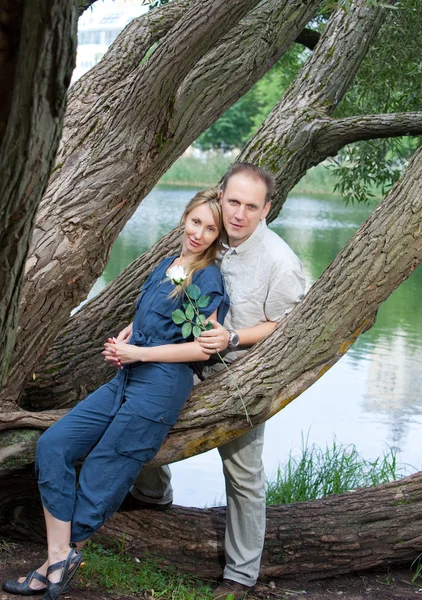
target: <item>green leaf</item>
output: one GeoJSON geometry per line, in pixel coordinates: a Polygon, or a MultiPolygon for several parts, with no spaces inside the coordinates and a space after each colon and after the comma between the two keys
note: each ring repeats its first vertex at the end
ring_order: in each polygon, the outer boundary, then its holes
{"type": "Polygon", "coordinates": [[[192,324],[188,322],[187,322],[182,326],[182,330],[181,330],[183,338],[187,339],[186,338],[191,334],[192,330],[192,324]]]}
{"type": "Polygon", "coordinates": [[[206,327],[206,330],[210,330],[214,328],[213,327],[212,323],[208,322],[205,327],[206,327]]]}
{"type": "Polygon", "coordinates": [[[195,325],[193,328],[193,334],[195,338],[198,338],[200,335],[202,330],[197,326],[195,325]]]}
{"type": "Polygon", "coordinates": [[[185,322],[186,320],[186,316],[184,312],[182,310],[178,309],[172,312],[172,318],[173,322],[179,325],[185,322]]]}
{"type": "Polygon", "coordinates": [[[190,284],[187,288],[186,290],[186,294],[193,300],[198,300],[201,294],[201,290],[198,286],[194,284],[190,284]]]}
{"type": "Polygon", "coordinates": [[[191,305],[190,304],[188,301],[184,301],[186,302],[183,302],[183,306],[186,312],[187,307],[191,305]]]}
{"type": "Polygon", "coordinates": [[[208,295],[204,296],[201,296],[198,301],[198,307],[201,308],[205,308],[209,306],[211,299],[212,298],[208,295]]]}
{"type": "Polygon", "coordinates": [[[186,310],[186,316],[188,320],[192,320],[194,317],[194,313],[195,315],[194,309],[192,305],[189,305],[186,310]]]}
{"type": "Polygon", "coordinates": [[[196,317],[196,323],[199,325],[203,325],[204,321],[206,320],[206,316],[202,314],[201,314],[196,317]]]}

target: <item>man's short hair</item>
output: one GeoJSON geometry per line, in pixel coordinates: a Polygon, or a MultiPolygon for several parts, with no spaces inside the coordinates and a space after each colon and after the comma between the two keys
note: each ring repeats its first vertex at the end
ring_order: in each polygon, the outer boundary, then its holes
{"type": "Polygon", "coordinates": [[[271,199],[275,189],[275,179],[273,175],[264,169],[248,162],[240,162],[238,163],[234,163],[228,170],[223,177],[221,188],[224,193],[230,178],[235,175],[240,174],[244,174],[256,179],[261,180],[266,185],[267,191],[265,199],[265,204],[272,200],[271,199]]]}

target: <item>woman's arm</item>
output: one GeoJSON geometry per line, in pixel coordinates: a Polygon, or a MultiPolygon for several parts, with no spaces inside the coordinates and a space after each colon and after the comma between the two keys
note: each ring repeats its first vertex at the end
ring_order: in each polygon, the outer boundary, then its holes
{"type": "MultiPolygon", "coordinates": [[[[105,345],[103,353],[106,361],[119,366],[136,362],[180,362],[207,361],[210,357],[207,353],[203,351],[198,341],[189,342],[178,344],[172,344],[150,347],[137,346],[123,342],[115,342],[110,340],[105,345]]],[[[216,311],[211,315],[210,319],[216,319],[216,311]]]]}

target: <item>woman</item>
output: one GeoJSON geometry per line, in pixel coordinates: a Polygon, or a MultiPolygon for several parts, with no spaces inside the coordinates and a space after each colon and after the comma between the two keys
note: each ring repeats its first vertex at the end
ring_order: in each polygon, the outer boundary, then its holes
{"type": "Polygon", "coordinates": [[[200,312],[208,318],[216,318],[222,323],[229,307],[220,272],[214,264],[220,234],[223,227],[218,189],[201,191],[188,203],[182,218],[184,229],[181,255],[163,259],[145,282],[137,303],[134,321],[119,337],[124,341],[110,339],[105,345],[105,359],[121,367],[113,380],[97,389],[42,435],[37,446],[36,465],[47,530],[48,560],[25,578],[6,581],[2,588],[11,593],[29,595],[46,592],[44,599],[53,600],[68,589],[68,584],[82,560],[81,549],[94,532],[117,510],[133,483],[144,462],[151,460],[158,451],[171,427],[176,421],[193,385],[193,372],[189,362],[209,360],[198,342],[183,338],[180,326],[172,321],[172,311],[183,307],[186,297],[183,291],[191,282],[200,287],[202,295],[210,295],[210,304],[200,312]],[[175,266],[183,267],[188,276],[181,286],[175,286],[167,276],[169,269],[175,266]],[[74,463],[86,454],[77,489],[74,463]]]}

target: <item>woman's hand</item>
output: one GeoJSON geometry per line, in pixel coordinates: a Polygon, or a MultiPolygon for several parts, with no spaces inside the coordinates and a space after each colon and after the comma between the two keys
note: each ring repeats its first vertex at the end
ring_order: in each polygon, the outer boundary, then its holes
{"type": "Polygon", "coordinates": [[[106,361],[122,369],[124,365],[142,361],[142,348],[134,345],[129,344],[126,342],[118,341],[113,338],[109,338],[108,342],[105,343],[105,349],[102,353],[104,356],[106,361]]]}

